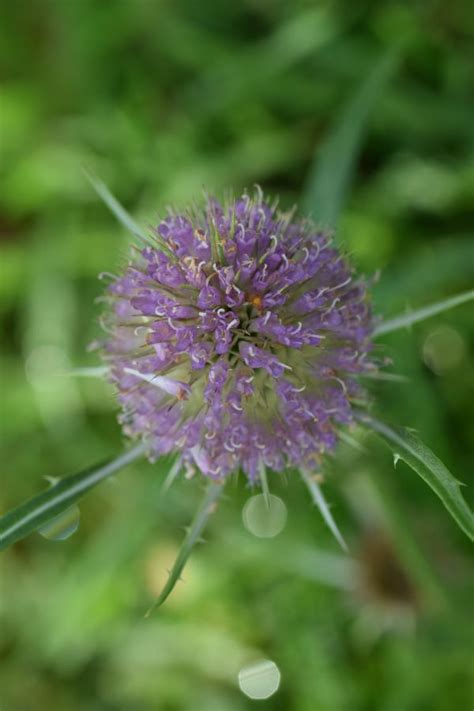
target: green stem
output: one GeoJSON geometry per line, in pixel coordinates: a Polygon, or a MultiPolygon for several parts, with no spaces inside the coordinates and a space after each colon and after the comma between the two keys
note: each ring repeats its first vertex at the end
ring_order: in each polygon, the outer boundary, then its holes
{"type": "Polygon", "coordinates": [[[374,329],[373,336],[375,337],[389,333],[414,324],[449,309],[474,299],[474,290],[470,290],[429,306],[418,309],[382,322],[374,329]]]}
{"type": "Polygon", "coordinates": [[[181,574],[194,546],[200,537],[205,526],[215,509],[215,504],[223,489],[225,484],[213,482],[212,480],[208,483],[205,496],[188,531],[165,585],[158,598],[146,614],[148,618],[153,611],[164,603],[174,588],[181,574]]]}

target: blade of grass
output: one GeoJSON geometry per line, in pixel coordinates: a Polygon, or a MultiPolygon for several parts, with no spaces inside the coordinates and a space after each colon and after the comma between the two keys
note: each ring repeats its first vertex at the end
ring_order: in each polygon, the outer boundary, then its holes
{"type": "Polygon", "coordinates": [[[146,446],[141,444],[111,461],[63,478],[56,483],[47,490],[23,503],[0,518],[0,550],[4,549],[28,535],[62,512],[100,482],[143,455],[146,446]]]}
{"type": "Polygon", "coordinates": [[[126,230],[130,232],[136,237],[144,242],[149,243],[150,239],[125,209],[112,194],[104,182],[93,174],[85,168],[83,168],[85,175],[96,192],[126,230]]]}
{"type": "Polygon", "coordinates": [[[474,299],[474,290],[470,290],[431,305],[412,311],[406,313],[382,322],[375,328],[373,333],[374,337],[386,334],[414,324],[429,318],[437,314],[474,299]]]}
{"type": "Polygon", "coordinates": [[[109,209],[126,230],[130,232],[143,243],[160,250],[174,258],[173,253],[158,235],[150,236],[143,230],[140,227],[109,190],[105,183],[85,168],[84,173],[94,189],[109,209]]]}
{"type": "Polygon", "coordinates": [[[334,127],[317,151],[304,194],[302,207],[307,214],[313,214],[320,225],[331,227],[335,226],[343,206],[370,115],[381,93],[394,71],[398,61],[398,53],[390,52],[383,55],[349,102],[343,109],[334,127]]]}
{"type": "Polygon", "coordinates": [[[391,427],[380,421],[365,414],[359,413],[357,419],[378,434],[398,459],[405,461],[428,485],[435,492],[458,525],[470,539],[474,541],[474,517],[461,493],[460,484],[443,463],[421,440],[414,432],[402,427],[391,427]]]}

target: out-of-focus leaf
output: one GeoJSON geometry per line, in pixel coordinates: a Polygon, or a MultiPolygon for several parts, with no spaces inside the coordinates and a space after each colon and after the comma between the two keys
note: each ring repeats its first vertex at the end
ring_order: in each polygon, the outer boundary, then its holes
{"type": "Polygon", "coordinates": [[[303,199],[303,207],[306,213],[315,215],[319,224],[330,227],[334,227],[341,211],[353,172],[358,152],[360,148],[369,117],[380,94],[390,78],[398,62],[398,54],[390,51],[379,60],[350,101],[343,109],[338,121],[323,143],[319,147],[307,183],[303,199]]]}
{"type": "Polygon", "coordinates": [[[108,463],[71,475],[60,480],[44,492],[30,499],[0,518],[0,550],[4,549],[21,539],[45,524],[65,510],[101,481],[123,468],[136,459],[143,455],[145,446],[141,444],[131,450],[126,452],[108,463]]]}
{"type": "Polygon", "coordinates": [[[123,226],[136,237],[147,243],[151,240],[125,209],[112,194],[104,182],[84,168],[84,173],[94,189],[109,209],[123,226]]]}
{"type": "Polygon", "coordinates": [[[392,332],[419,322],[439,313],[474,299],[474,290],[471,290],[428,306],[407,313],[382,322],[374,329],[374,336],[377,336],[392,332]]]}
{"type": "Polygon", "coordinates": [[[145,245],[149,245],[174,257],[174,256],[166,242],[156,233],[151,237],[143,230],[139,226],[125,209],[113,195],[103,181],[98,178],[84,168],[84,173],[94,189],[120,223],[138,239],[145,245]]]}
{"type": "Polygon", "coordinates": [[[360,414],[357,419],[381,436],[383,440],[393,452],[396,460],[401,459],[407,463],[433,490],[441,500],[446,508],[462,530],[474,541],[474,517],[463,497],[460,490],[460,484],[443,463],[421,440],[413,431],[400,427],[391,427],[365,414],[360,414]]]}
{"type": "Polygon", "coordinates": [[[436,294],[457,287],[459,291],[474,283],[474,242],[470,234],[454,233],[444,240],[435,234],[428,240],[423,240],[422,246],[412,245],[411,250],[402,250],[402,258],[392,265],[387,265],[383,272],[383,277],[373,286],[373,293],[376,303],[384,307],[391,307],[399,312],[406,304],[408,298],[413,303],[423,298],[428,293],[436,294]],[[438,268],[441,263],[443,268],[438,268]]]}

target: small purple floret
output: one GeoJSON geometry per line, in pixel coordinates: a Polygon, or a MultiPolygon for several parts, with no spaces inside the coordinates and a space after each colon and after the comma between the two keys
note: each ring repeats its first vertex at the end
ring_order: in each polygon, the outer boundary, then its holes
{"type": "Polygon", "coordinates": [[[105,318],[109,335],[104,344],[104,356],[122,408],[121,421],[126,435],[146,441],[150,459],[169,452],[180,452],[188,471],[197,467],[205,476],[220,479],[241,468],[251,480],[257,478],[262,465],[277,471],[293,466],[318,467],[324,452],[335,448],[339,427],[352,423],[352,401],[366,395],[357,377],[376,368],[371,352],[372,319],[364,280],[354,278],[352,269],[331,242],[330,237],[307,222],[292,221],[292,215],[280,213],[258,193],[253,200],[247,195],[224,207],[212,198],[198,215],[171,214],[157,226],[154,238],[156,245],[140,248],[124,271],[107,289],[112,306],[105,318]]]}

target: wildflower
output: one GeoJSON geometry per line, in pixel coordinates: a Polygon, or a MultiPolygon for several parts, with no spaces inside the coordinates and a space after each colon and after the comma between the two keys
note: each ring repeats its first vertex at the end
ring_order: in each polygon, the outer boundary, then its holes
{"type": "Polygon", "coordinates": [[[365,282],[357,277],[328,234],[303,221],[293,220],[293,215],[280,212],[257,192],[253,199],[247,194],[225,206],[210,197],[201,211],[168,215],[157,227],[151,244],[137,250],[122,274],[114,278],[107,291],[110,308],[104,319],[108,334],[102,351],[122,408],[120,419],[127,436],[143,439],[150,460],[170,452],[180,452],[184,466],[192,473],[196,468],[208,477],[219,481],[240,468],[253,481],[260,478],[264,466],[278,472],[288,467],[319,468],[322,455],[336,446],[340,426],[353,422],[353,400],[366,398],[357,376],[377,369],[371,353],[373,323],[365,282]]]}
{"type": "Polygon", "coordinates": [[[165,488],[183,468],[190,476],[198,469],[208,480],[204,496],[160,596],[150,610],[163,603],[173,589],[222,492],[227,476],[241,469],[251,482],[259,482],[269,505],[268,468],[278,472],[290,466],[298,470],[322,516],[342,547],[348,550],[319,485],[322,456],[334,448],[339,437],[351,445],[360,446],[344,429],[354,422],[378,434],[393,451],[395,464],[400,458],[428,483],[460,527],[474,541],[474,518],[461,493],[460,484],[413,430],[390,426],[366,413],[367,398],[360,376],[398,380],[399,376],[381,373],[372,349],[374,339],[474,299],[473,289],[425,307],[376,323],[371,314],[366,281],[357,277],[328,234],[267,204],[259,190],[252,200],[248,195],[225,205],[209,198],[203,209],[180,214],[169,213],[149,238],[126,212],[101,181],[89,176],[95,189],[125,227],[141,241],[121,276],[113,276],[104,299],[110,304],[102,322],[107,333],[101,347],[106,368],[79,368],[75,375],[101,375],[104,370],[116,388],[122,409],[120,419],[125,433],[140,443],[107,463],[64,478],[35,497],[0,517],[0,549],[5,548],[68,510],[87,491],[145,453],[151,461],[171,451],[178,454],[165,482],[165,488]]]}

